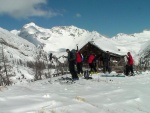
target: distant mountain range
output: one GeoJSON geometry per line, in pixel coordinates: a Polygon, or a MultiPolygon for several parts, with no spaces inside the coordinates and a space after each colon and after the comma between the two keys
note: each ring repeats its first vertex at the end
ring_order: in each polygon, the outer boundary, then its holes
{"type": "Polygon", "coordinates": [[[150,43],[146,43],[149,41],[150,41],[150,31],[146,30],[145,30],[141,33],[129,34],[131,35],[120,33],[115,36],[116,37],[108,38],[95,31],[91,32],[87,31],[88,30],[78,28],[74,26],[60,26],[54,27],[50,29],[43,28],[38,26],[34,23],[30,23],[25,25],[20,30],[16,30],[10,31],[13,33],[27,40],[37,46],[40,44],[46,52],[61,52],[68,48],[73,49],[71,48],[76,48],[76,45],[80,46],[78,47],[80,48],[88,42],[92,40],[92,41],[96,41],[100,39],[101,39],[100,43],[98,44],[103,44],[103,41],[106,40],[108,44],[103,45],[106,46],[105,49],[108,45],[108,51],[109,49],[111,52],[111,48],[109,48],[109,46],[110,44],[117,48],[121,50],[123,54],[126,54],[129,50],[134,56],[138,55],[142,55],[143,54],[143,50],[150,50],[146,47],[149,47],[150,43]]]}
{"type": "Polygon", "coordinates": [[[12,46],[5,46],[5,53],[10,55],[11,54],[15,58],[29,60],[34,60],[34,58],[38,52],[36,51],[39,51],[39,47],[41,48],[48,53],[52,52],[57,55],[59,55],[64,54],[65,50],[65,49],[69,48],[70,49],[76,48],[77,44],[79,48],[83,47],[86,43],[90,41],[94,41],[103,46],[105,50],[107,50],[115,52],[114,47],[117,51],[118,48],[122,54],[126,54],[129,50],[135,57],[140,57],[144,55],[146,51],[147,52],[150,51],[150,31],[146,30],[145,30],[141,33],[129,34],[131,35],[121,33],[116,35],[115,37],[109,38],[106,37],[95,31],[91,32],[87,31],[88,30],[78,28],[74,26],[60,26],[54,27],[50,29],[43,28],[38,26],[34,23],[30,23],[25,25],[19,30],[14,30],[10,31],[10,32],[1,28],[0,29],[0,37],[4,39],[9,45],[13,45],[12,46]]]}

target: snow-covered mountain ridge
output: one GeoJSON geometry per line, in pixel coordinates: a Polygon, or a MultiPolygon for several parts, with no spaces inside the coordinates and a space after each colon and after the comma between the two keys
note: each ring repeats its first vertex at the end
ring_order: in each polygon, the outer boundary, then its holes
{"type": "Polygon", "coordinates": [[[66,48],[67,48],[71,49],[76,48],[77,44],[78,45],[80,49],[83,45],[92,40],[98,39],[101,38],[105,39],[105,37],[101,35],[97,32],[96,31],[90,32],[86,30],[78,28],[74,26],[62,26],[54,27],[50,29],[46,29],[38,26],[33,23],[29,23],[29,24],[24,25],[21,30],[17,31],[16,30],[10,31],[15,34],[16,34],[21,37],[22,37],[32,43],[37,46],[39,44],[43,46],[43,50],[47,52],[59,52],[57,53],[63,52],[64,55],[64,53],[66,48]]]}
{"type": "Polygon", "coordinates": [[[93,41],[98,44],[101,45],[102,49],[107,50],[114,52],[119,52],[116,50],[120,50],[121,54],[126,54],[129,50],[135,57],[140,54],[141,55],[143,54],[143,50],[149,50],[146,48],[150,45],[146,42],[150,41],[150,31],[146,30],[140,33],[130,34],[130,35],[122,33],[118,34],[115,36],[111,38],[108,38],[102,35],[95,31],[91,32],[87,31],[88,30],[77,28],[79,27],[71,26],[60,26],[54,27],[50,29],[43,28],[38,26],[34,23],[30,23],[25,25],[24,25],[21,30],[17,31],[11,31],[11,32],[20,36],[37,46],[37,45],[41,44],[46,52],[63,52],[67,48],[73,49],[74,47],[75,49],[78,44],[79,48],[80,48],[88,42],[91,41],[93,41]]]}

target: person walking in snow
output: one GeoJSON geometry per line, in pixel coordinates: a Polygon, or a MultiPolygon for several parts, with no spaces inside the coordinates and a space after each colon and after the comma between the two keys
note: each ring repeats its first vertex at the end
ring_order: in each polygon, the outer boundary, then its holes
{"type": "Polygon", "coordinates": [[[127,60],[126,73],[127,77],[131,71],[131,75],[132,77],[134,73],[133,70],[133,66],[134,62],[132,56],[130,52],[128,52],[127,55],[127,57],[126,55],[128,62],[127,60]]]}
{"type": "Polygon", "coordinates": [[[110,61],[110,56],[109,51],[105,51],[107,52],[102,55],[103,65],[103,73],[109,72],[110,73],[111,72],[110,61]]]}
{"type": "MultiPolygon", "coordinates": [[[[72,79],[75,80],[79,80],[79,78],[75,70],[76,56],[74,56],[73,52],[72,52],[68,49],[66,49],[67,54],[68,52],[68,58],[67,56],[69,65],[69,70],[72,76],[72,79]]],[[[75,55],[76,55],[76,54],[75,53],[75,55]]]]}
{"type": "Polygon", "coordinates": [[[82,57],[81,53],[77,50],[76,55],[77,68],[77,73],[79,74],[83,74],[82,65],[82,57]]]}
{"type": "Polygon", "coordinates": [[[94,62],[93,62],[95,58],[95,55],[94,54],[90,54],[89,59],[88,57],[88,61],[90,69],[90,73],[92,73],[94,69],[94,72],[97,72],[96,67],[94,64],[94,62]]]}

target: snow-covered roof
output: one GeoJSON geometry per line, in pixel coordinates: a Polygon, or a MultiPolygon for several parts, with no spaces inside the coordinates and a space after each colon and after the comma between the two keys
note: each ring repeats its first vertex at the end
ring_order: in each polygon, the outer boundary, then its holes
{"type": "Polygon", "coordinates": [[[92,40],[94,41],[90,41],[84,45],[82,45],[84,46],[79,49],[81,49],[87,45],[88,44],[90,44],[96,47],[102,51],[104,52],[109,51],[110,53],[111,54],[117,56],[122,56],[126,55],[122,52],[121,52],[119,48],[115,48],[117,47],[115,46],[111,43],[107,43],[109,42],[103,40],[103,42],[100,42],[100,39],[99,41],[97,40],[92,40]]]}

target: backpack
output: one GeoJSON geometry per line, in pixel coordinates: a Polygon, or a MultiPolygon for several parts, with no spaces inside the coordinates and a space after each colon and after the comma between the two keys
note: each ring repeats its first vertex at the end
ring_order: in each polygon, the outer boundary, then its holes
{"type": "Polygon", "coordinates": [[[87,70],[85,70],[84,73],[84,78],[88,80],[88,79],[92,79],[93,78],[88,76],[90,76],[90,72],[87,70]]]}
{"type": "Polygon", "coordinates": [[[89,71],[87,70],[85,71],[84,72],[84,78],[87,79],[89,78],[89,71]]]}
{"type": "Polygon", "coordinates": [[[76,50],[74,49],[71,50],[73,60],[76,60],[76,50]]]}

